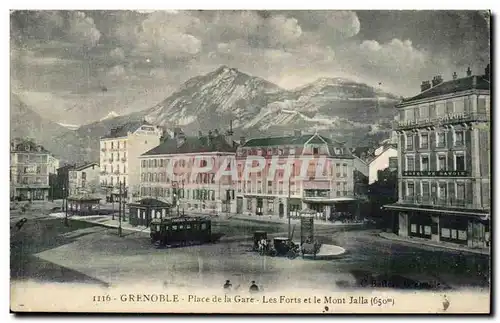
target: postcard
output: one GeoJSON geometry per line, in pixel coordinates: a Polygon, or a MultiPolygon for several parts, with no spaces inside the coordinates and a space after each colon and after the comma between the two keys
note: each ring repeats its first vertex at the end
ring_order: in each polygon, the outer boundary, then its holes
{"type": "Polygon", "coordinates": [[[477,10],[394,11],[284,10],[14,10],[10,11],[10,306],[13,313],[235,313],[378,314],[383,313],[490,314],[491,246],[490,12],[477,10]]]}

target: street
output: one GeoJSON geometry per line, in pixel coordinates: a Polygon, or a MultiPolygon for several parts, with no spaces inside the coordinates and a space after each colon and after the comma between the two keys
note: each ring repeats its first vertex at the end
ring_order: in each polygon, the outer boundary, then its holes
{"type": "Polygon", "coordinates": [[[265,257],[251,251],[250,237],[255,229],[286,235],[287,226],[282,224],[252,223],[241,220],[221,220],[213,222],[213,232],[225,233],[226,238],[248,236],[247,240],[222,241],[215,244],[167,249],[156,249],[150,243],[148,235],[142,232],[125,232],[123,237],[119,237],[116,230],[101,227],[78,221],[70,221],[70,226],[65,228],[63,220],[40,216],[26,212],[28,220],[19,230],[11,223],[11,279],[16,280],[32,279],[40,281],[63,282],[80,282],[104,285],[143,282],[173,286],[196,287],[219,287],[228,279],[235,285],[245,286],[253,279],[266,290],[274,290],[286,287],[338,290],[344,288],[382,287],[403,288],[470,288],[489,287],[486,273],[489,269],[489,257],[469,253],[459,260],[457,252],[407,245],[378,237],[376,230],[348,230],[332,227],[317,227],[316,235],[321,242],[338,245],[346,249],[347,253],[339,259],[327,261],[265,257]],[[456,266],[457,261],[461,262],[461,266],[456,266]]]}

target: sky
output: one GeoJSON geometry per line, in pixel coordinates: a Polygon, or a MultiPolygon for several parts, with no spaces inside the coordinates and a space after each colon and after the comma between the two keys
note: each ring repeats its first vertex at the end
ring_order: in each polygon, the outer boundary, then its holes
{"type": "Polygon", "coordinates": [[[13,11],[10,15],[10,27],[11,91],[44,116],[57,122],[83,124],[100,119],[112,111],[122,114],[152,107],[163,100],[189,78],[210,72],[221,65],[227,65],[254,76],[262,77],[287,89],[298,87],[322,77],[343,77],[376,86],[397,95],[410,96],[419,92],[421,82],[440,74],[447,81],[455,71],[459,75],[465,75],[468,66],[478,75],[483,72],[490,59],[489,35],[489,21],[485,12],[471,11],[207,11],[130,11],[13,11]]]}

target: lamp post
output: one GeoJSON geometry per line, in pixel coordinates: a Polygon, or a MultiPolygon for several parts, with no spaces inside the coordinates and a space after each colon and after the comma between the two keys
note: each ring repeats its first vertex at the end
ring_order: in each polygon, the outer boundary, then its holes
{"type": "Polygon", "coordinates": [[[118,234],[121,238],[122,234],[122,218],[121,214],[122,206],[121,208],[122,196],[122,184],[123,183],[119,182],[119,221],[118,234]]]}
{"type": "Polygon", "coordinates": [[[291,239],[291,214],[290,209],[291,191],[291,179],[293,174],[294,166],[296,164],[292,164],[292,172],[290,172],[290,174],[288,182],[288,192],[287,207],[288,225],[288,239],[291,239]]]}

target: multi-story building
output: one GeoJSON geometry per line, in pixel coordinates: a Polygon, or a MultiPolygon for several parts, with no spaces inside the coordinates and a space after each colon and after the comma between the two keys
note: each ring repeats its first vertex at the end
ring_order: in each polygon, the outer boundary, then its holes
{"type": "Polygon", "coordinates": [[[398,153],[398,202],[384,207],[393,211],[394,221],[398,221],[397,232],[400,236],[411,236],[440,241],[452,242],[473,247],[483,247],[489,243],[490,187],[490,77],[488,65],[485,75],[473,76],[469,69],[466,77],[460,78],[454,73],[452,80],[443,82],[441,77],[435,77],[432,82],[422,82],[421,93],[398,104],[399,120],[395,127],[399,134],[398,153]]]}
{"type": "Polygon", "coordinates": [[[233,180],[229,174],[221,174],[220,178],[216,176],[218,171],[223,168],[230,168],[234,163],[236,148],[231,131],[224,135],[210,131],[206,137],[200,133],[198,137],[187,137],[181,132],[174,134],[174,138],[166,140],[158,146],[140,156],[140,175],[141,181],[140,198],[152,198],[172,204],[178,212],[215,214],[223,212],[235,212],[233,180]]]}
{"type": "Polygon", "coordinates": [[[245,142],[238,148],[236,157],[237,161],[238,180],[236,184],[237,206],[236,212],[240,214],[259,215],[266,215],[284,217],[288,214],[292,217],[299,216],[300,211],[306,208],[316,211],[316,217],[323,219],[333,219],[338,212],[349,212],[355,216],[358,210],[354,191],[354,158],[349,150],[342,144],[318,134],[302,134],[296,130],[293,136],[251,139],[245,142]],[[249,172],[248,168],[258,164],[260,160],[264,165],[257,171],[249,172]]]}
{"type": "Polygon", "coordinates": [[[37,144],[29,140],[15,139],[11,141],[10,152],[10,178],[11,198],[21,200],[44,200],[48,199],[50,191],[49,178],[51,174],[55,174],[59,164],[58,159],[53,156],[42,146],[37,144]]]}
{"type": "Polygon", "coordinates": [[[119,127],[112,129],[108,135],[100,138],[100,166],[101,174],[100,179],[101,185],[110,189],[106,191],[112,201],[119,193],[119,183],[123,183],[128,192],[129,198],[138,193],[140,184],[139,163],[139,156],[145,152],[159,145],[162,134],[161,129],[145,121],[139,122],[130,122],[119,127]]]}
{"type": "Polygon", "coordinates": [[[100,169],[99,164],[95,163],[85,163],[75,167],[68,172],[69,191],[69,195],[77,195],[83,193],[95,193],[100,191],[100,169]]]}

